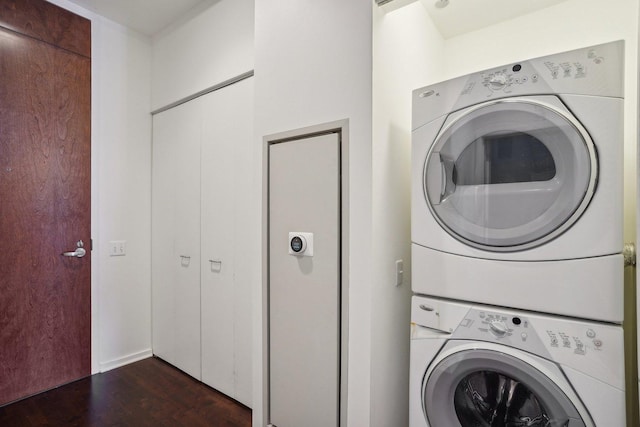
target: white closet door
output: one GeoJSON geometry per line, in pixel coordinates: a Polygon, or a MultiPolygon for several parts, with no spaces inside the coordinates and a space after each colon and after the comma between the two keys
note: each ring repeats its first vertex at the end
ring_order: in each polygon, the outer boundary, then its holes
{"type": "Polygon", "coordinates": [[[198,379],[201,377],[200,366],[200,177],[201,102],[193,101],[153,116],[152,216],[152,286],[153,350],[156,355],[198,379]]]}
{"type": "Polygon", "coordinates": [[[238,104],[236,114],[238,138],[234,146],[235,159],[234,163],[235,193],[235,241],[232,247],[235,254],[235,282],[233,299],[234,311],[234,323],[235,399],[248,406],[252,406],[253,381],[252,368],[253,359],[252,342],[252,291],[251,280],[256,277],[260,277],[261,264],[249,262],[248,253],[256,253],[261,244],[261,237],[252,224],[256,216],[251,207],[255,206],[254,199],[258,193],[253,191],[254,184],[252,166],[254,152],[259,152],[262,148],[261,141],[254,142],[253,125],[254,107],[254,83],[252,78],[237,84],[235,90],[238,104]]]}
{"type": "Polygon", "coordinates": [[[250,268],[244,261],[247,247],[259,244],[256,236],[247,235],[252,174],[249,169],[251,162],[250,146],[253,136],[252,119],[253,83],[251,78],[216,91],[201,98],[203,102],[202,188],[202,326],[202,380],[209,385],[249,406],[251,402],[251,353],[250,268]]]}

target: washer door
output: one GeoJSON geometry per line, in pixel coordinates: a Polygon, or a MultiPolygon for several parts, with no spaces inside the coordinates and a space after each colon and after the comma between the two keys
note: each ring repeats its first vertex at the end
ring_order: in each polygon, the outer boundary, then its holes
{"type": "Polygon", "coordinates": [[[580,427],[593,426],[592,422],[583,418],[572,401],[562,389],[542,371],[520,359],[500,351],[485,349],[466,349],[451,354],[435,362],[424,377],[422,390],[423,408],[427,420],[430,427],[567,427],[580,427]]]}
{"type": "Polygon", "coordinates": [[[585,210],[595,190],[598,172],[596,149],[586,129],[575,119],[558,98],[551,96],[512,98],[487,102],[461,111],[448,119],[429,152],[425,163],[424,176],[424,188],[428,206],[441,226],[457,239],[472,246],[491,251],[517,251],[537,246],[558,236],[573,224],[585,210]]]}

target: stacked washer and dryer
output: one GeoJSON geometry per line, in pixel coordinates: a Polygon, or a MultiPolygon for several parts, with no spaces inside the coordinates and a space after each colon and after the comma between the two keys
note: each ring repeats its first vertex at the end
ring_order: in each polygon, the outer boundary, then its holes
{"type": "Polygon", "coordinates": [[[625,425],[625,394],[623,336],[623,71],[624,43],[620,41],[515,63],[418,89],[413,92],[412,175],[412,310],[410,380],[410,427],[543,426],[578,426],[621,427],[625,425]]]}

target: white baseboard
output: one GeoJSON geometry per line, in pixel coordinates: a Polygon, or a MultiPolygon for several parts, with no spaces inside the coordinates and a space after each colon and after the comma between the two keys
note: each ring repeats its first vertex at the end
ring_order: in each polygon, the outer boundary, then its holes
{"type": "Polygon", "coordinates": [[[142,351],[135,353],[116,359],[106,362],[100,362],[100,373],[105,372],[125,365],[145,359],[153,356],[152,349],[147,349],[142,351]]]}

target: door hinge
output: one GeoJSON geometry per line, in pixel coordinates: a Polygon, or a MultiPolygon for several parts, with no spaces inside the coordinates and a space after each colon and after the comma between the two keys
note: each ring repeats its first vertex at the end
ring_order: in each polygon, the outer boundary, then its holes
{"type": "Polygon", "coordinates": [[[636,248],[634,243],[626,243],[623,249],[624,267],[632,266],[636,267],[636,248]]]}

